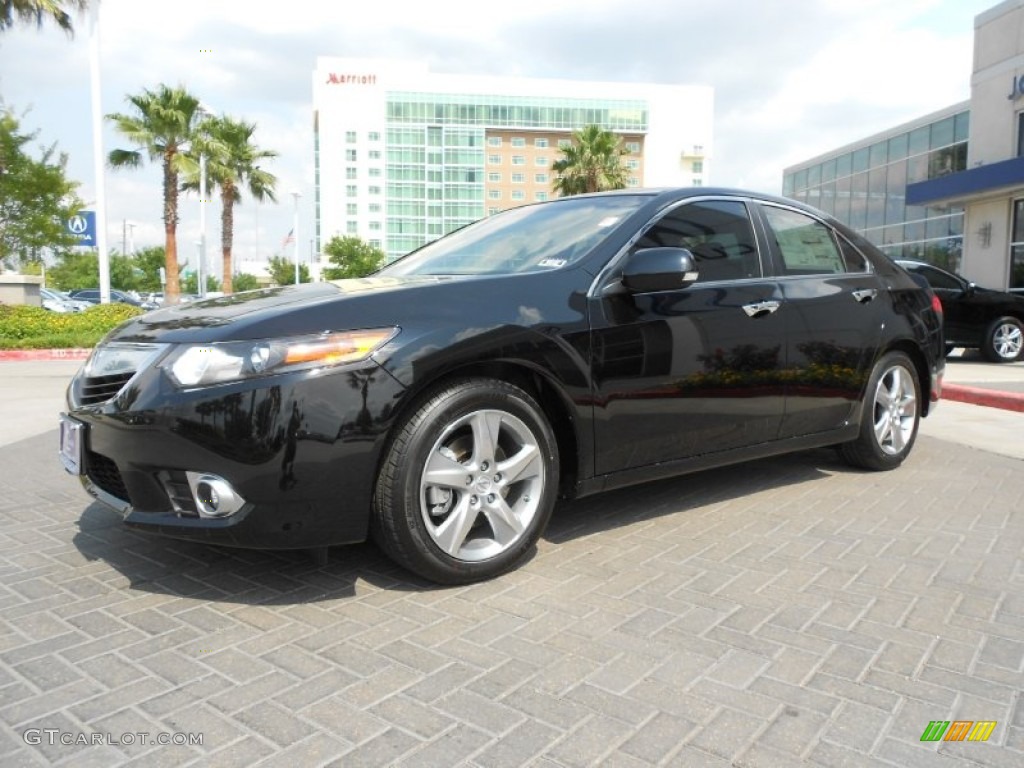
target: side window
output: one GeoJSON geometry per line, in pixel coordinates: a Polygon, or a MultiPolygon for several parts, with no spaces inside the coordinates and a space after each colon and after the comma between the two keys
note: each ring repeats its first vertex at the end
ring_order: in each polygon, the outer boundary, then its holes
{"type": "Polygon", "coordinates": [[[785,275],[817,275],[840,274],[848,271],[831,230],[819,221],[801,213],[766,205],[763,209],[783,262],[785,275]]]}
{"type": "Polygon", "coordinates": [[[686,203],[677,207],[655,222],[636,243],[637,248],[665,246],[686,248],[694,255],[698,272],[698,282],[704,282],[761,277],[762,271],[754,234],[745,203],[721,200],[686,203]]]}
{"type": "Polygon", "coordinates": [[[963,287],[953,278],[940,270],[925,266],[912,270],[922,274],[933,288],[952,290],[963,290],[963,287]]]}
{"type": "Polygon", "coordinates": [[[855,273],[872,271],[870,264],[864,255],[855,246],[845,239],[842,235],[838,235],[837,238],[839,242],[840,248],[847,272],[855,273]]]}

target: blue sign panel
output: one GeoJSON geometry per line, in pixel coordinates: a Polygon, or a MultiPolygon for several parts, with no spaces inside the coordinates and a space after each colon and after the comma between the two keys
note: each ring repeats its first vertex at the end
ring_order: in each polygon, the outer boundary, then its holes
{"type": "Polygon", "coordinates": [[[72,235],[78,237],[78,241],[77,245],[92,247],[96,246],[96,232],[95,211],[80,211],[79,213],[69,218],[66,224],[68,232],[72,235]]]}

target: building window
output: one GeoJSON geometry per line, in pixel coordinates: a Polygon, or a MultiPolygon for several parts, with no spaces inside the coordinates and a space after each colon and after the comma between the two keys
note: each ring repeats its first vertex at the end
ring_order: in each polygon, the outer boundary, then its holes
{"type": "Polygon", "coordinates": [[[355,203],[348,203],[346,206],[346,214],[350,216],[356,216],[358,213],[358,205],[355,203]]]}
{"type": "Polygon", "coordinates": [[[535,138],[534,143],[535,148],[546,148],[549,146],[549,142],[547,138],[535,138]]]}
{"type": "Polygon", "coordinates": [[[502,143],[502,138],[499,136],[490,136],[488,138],[487,145],[490,147],[501,147],[502,143]]]}
{"type": "Polygon", "coordinates": [[[382,194],[382,188],[379,186],[370,186],[368,191],[370,195],[378,195],[382,194]]]}
{"type": "Polygon", "coordinates": [[[704,153],[704,149],[703,145],[694,145],[693,150],[693,154],[701,157],[704,153]]]}
{"type": "Polygon", "coordinates": [[[503,158],[499,155],[488,155],[488,163],[493,165],[497,164],[501,164],[503,158]]]}
{"type": "Polygon", "coordinates": [[[357,186],[355,185],[346,185],[346,196],[351,197],[355,197],[358,195],[357,186]]]}
{"type": "Polygon", "coordinates": [[[502,210],[501,209],[497,207],[492,207],[488,208],[488,215],[493,215],[498,213],[502,210]]]}
{"type": "Polygon", "coordinates": [[[345,153],[345,157],[346,161],[351,162],[355,162],[357,159],[357,151],[354,149],[348,149],[345,153]]]}
{"type": "Polygon", "coordinates": [[[703,183],[702,178],[694,178],[692,186],[697,187],[703,186],[703,183]]]}
{"type": "Polygon", "coordinates": [[[380,213],[382,208],[380,203],[369,203],[369,213],[380,213]]]}
{"type": "Polygon", "coordinates": [[[372,231],[377,231],[381,230],[382,226],[380,221],[371,221],[369,224],[369,229],[372,231]]]}
{"type": "Polygon", "coordinates": [[[545,156],[536,156],[535,159],[535,166],[548,166],[548,158],[545,156]]]}
{"type": "Polygon", "coordinates": [[[558,142],[558,149],[565,149],[572,146],[571,140],[567,139],[560,139],[558,142]]]}
{"type": "Polygon", "coordinates": [[[525,194],[523,190],[514,190],[511,194],[511,199],[515,201],[520,201],[525,200],[525,194]]]}
{"type": "Polygon", "coordinates": [[[346,178],[351,180],[357,178],[357,169],[354,167],[346,167],[346,178]]]}
{"type": "Polygon", "coordinates": [[[346,230],[347,234],[353,235],[357,234],[358,230],[358,223],[355,221],[350,221],[346,223],[346,230]]]}
{"type": "Polygon", "coordinates": [[[492,189],[488,191],[488,198],[492,200],[496,200],[501,199],[501,191],[496,189],[492,189]]]}
{"type": "Polygon", "coordinates": [[[526,160],[525,156],[519,155],[513,155],[511,159],[512,165],[517,166],[526,165],[526,160]]]}
{"type": "Polygon", "coordinates": [[[639,160],[635,159],[628,159],[625,164],[627,168],[631,170],[635,170],[639,168],[639,160]]]}
{"type": "Polygon", "coordinates": [[[535,201],[547,201],[549,196],[547,192],[535,192],[535,201]]]}
{"type": "Polygon", "coordinates": [[[512,183],[517,184],[521,184],[525,183],[525,174],[521,173],[513,173],[511,176],[512,183]]]}
{"type": "Polygon", "coordinates": [[[357,135],[355,131],[346,131],[345,136],[346,143],[356,143],[357,139],[357,135]]]}
{"type": "Polygon", "coordinates": [[[629,177],[627,184],[630,187],[639,187],[639,179],[636,177],[629,177]]]}
{"type": "Polygon", "coordinates": [[[535,176],[535,183],[542,184],[547,184],[549,179],[548,174],[546,173],[536,173],[535,176]]]}
{"type": "Polygon", "coordinates": [[[488,175],[488,182],[493,183],[500,183],[502,179],[502,174],[495,172],[489,172],[488,175]]]}
{"type": "Polygon", "coordinates": [[[368,155],[369,159],[374,160],[380,160],[382,156],[381,150],[369,150],[368,155]]]}
{"type": "Polygon", "coordinates": [[[381,134],[376,131],[372,131],[368,133],[368,138],[370,142],[379,142],[381,139],[381,134]]]}
{"type": "Polygon", "coordinates": [[[525,138],[519,137],[511,137],[510,143],[513,148],[521,148],[526,146],[526,142],[525,138]]]}
{"type": "Polygon", "coordinates": [[[703,173],[703,160],[696,160],[692,162],[692,173],[703,173]]]}
{"type": "Polygon", "coordinates": [[[369,177],[381,177],[382,173],[382,169],[378,167],[374,167],[369,169],[369,177]]]}
{"type": "Polygon", "coordinates": [[[634,154],[638,154],[640,151],[640,143],[635,141],[625,143],[625,147],[629,153],[634,154]]]}
{"type": "Polygon", "coordinates": [[[1015,200],[1013,209],[1014,213],[1013,228],[1011,238],[1011,256],[1009,288],[1024,288],[1024,200],[1015,200]]]}

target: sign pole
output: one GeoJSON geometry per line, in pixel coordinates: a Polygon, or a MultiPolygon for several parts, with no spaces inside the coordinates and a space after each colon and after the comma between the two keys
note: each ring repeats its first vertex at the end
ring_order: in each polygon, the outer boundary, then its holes
{"type": "Polygon", "coordinates": [[[92,3],[90,46],[90,67],[91,101],[96,205],[96,243],[98,254],[100,302],[106,304],[110,302],[110,272],[109,255],[107,247],[105,186],[105,162],[102,131],[103,121],[101,93],[101,81],[99,27],[99,2],[92,3]]]}

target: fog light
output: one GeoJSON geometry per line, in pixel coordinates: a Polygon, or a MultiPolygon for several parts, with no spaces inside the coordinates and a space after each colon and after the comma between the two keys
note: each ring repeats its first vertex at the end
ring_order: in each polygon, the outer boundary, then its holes
{"type": "Polygon", "coordinates": [[[218,476],[205,473],[185,472],[197,510],[201,516],[210,517],[225,517],[235,513],[245,504],[245,500],[237,493],[227,481],[218,476]]]}

